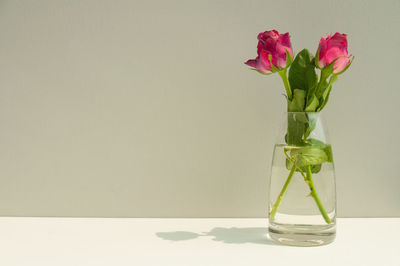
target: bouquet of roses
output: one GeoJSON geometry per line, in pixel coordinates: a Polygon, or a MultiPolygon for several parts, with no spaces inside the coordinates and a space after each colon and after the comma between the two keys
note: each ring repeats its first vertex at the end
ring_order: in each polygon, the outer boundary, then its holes
{"type": "Polygon", "coordinates": [[[333,36],[322,37],[314,57],[306,48],[294,56],[289,33],[281,34],[275,30],[262,32],[258,36],[257,57],[244,63],[263,75],[268,75],[277,72],[282,78],[286,93],[287,110],[293,114],[288,116],[287,131],[285,138],[287,146],[284,150],[286,158],[286,167],[290,172],[286,182],[270,213],[269,217],[273,219],[294,172],[300,172],[310,189],[310,194],[314,199],[325,221],[330,225],[331,221],[320,201],[312,180],[312,174],[319,172],[323,163],[332,161],[330,146],[317,139],[309,138],[315,126],[316,120],[312,114],[320,112],[327,104],[334,83],[343,72],[351,65],[353,57],[347,53],[347,35],[336,32],[333,36]],[[296,147],[296,149],[289,148],[296,147]]]}

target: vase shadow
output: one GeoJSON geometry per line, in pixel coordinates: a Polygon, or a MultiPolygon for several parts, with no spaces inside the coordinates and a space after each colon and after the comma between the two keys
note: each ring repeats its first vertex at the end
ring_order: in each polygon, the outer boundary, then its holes
{"type": "Polygon", "coordinates": [[[162,239],[172,241],[184,241],[198,238],[199,237],[212,237],[212,240],[228,244],[243,244],[248,243],[268,245],[282,245],[270,239],[268,235],[268,228],[258,227],[239,228],[235,227],[227,228],[221,227],[216,227],[209,231],[201,234],[185,231],[159,232],[156,233],[156,236],[162,239]]]}

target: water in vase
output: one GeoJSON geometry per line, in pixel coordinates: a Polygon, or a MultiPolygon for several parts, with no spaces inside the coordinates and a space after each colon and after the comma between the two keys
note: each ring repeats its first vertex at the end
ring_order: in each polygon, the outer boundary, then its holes
{"type": "Polygon", "coordinates": [[[291,155],[293,156],[300,147],[292,147],[285,144],[275,145],[271,170],[269,211],[270,215],[269,226],[269,233],[272,238],[285,244],[301,246],[308,246],[328,244],[334,240],[336,228],[336,200],[334,168],[333,162],[327,162],[317,165],[312,165],[307,173],[307,169],[302,168],[294,169],[290,163],[291,155]],[[312,176],[312,187],[310,184],[308,176],[312,176]]]}

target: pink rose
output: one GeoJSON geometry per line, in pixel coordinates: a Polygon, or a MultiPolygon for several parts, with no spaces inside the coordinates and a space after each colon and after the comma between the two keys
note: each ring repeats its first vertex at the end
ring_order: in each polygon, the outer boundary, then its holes
{"type": "Polygon", "coordinates": [[[271,57],[273,66],[277,69],[283,69],[287,67],[287,57],[286,50],[293,58],[293,54],[291,46],[289,33],[281,34],[275,30],[270,31],[266,31],[262,33],[259,33],[258,38],[257,53],[258,55],[256,59],[249,60],[244,63],[250,66],[265,74],[273,73],[273,71],[269,57],[271,57]]]}
{"type": "Polygon", "coordinates": [[[333,36],[328,35],[327,37],[322,37],[320,41],[317,53],[318,59],[318,67],[323,68],[330,64],[334,61],[333,68],[333,73],[339,73],[343,71],[351,62],[350,57],[348,54],[347,45],[348,47],[347,40],[347,35],[336,32],[333,36]]]}

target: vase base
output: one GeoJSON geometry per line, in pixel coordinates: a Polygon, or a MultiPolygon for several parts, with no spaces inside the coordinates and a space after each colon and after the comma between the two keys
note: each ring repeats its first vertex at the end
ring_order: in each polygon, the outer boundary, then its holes
{"type": "Polygon", "coordinates": [[[282,244],[294,246],[301,246],[305,247],[310,246],[317,246],[326,245],[333,242],[335,238],[336,234],[335,232],[335,228],[331,228],[328,230],[306,230],[308,231],[300,230],[295,230],[293,227],[289,229],[282,229],[282,226],[277,227],[281,227],[281,228],[276,228],[277,226],[272,226],[270,224],[269,231],[269,236],[274,240],[282,244]]]}

